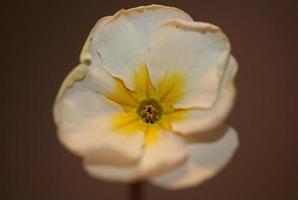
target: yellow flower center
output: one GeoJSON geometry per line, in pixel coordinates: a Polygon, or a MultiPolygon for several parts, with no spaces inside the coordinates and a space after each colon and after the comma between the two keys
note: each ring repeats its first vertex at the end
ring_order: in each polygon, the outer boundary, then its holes
{"type": "Polygon", "coordinates": [[[171,131],[171,123],[183,119],[187,109],[176,109],[172,106],[183,97],[185,93],[185,81],[182,74],[176,73],[165,74],[154,87],[150,79],[149,73],[146,66],[142,66],[134,75],[134,81],[133,79],[134,86],[133,90],[128,89],[120,79],[114,77],[116,88],[114,91],[106,95],[106,97],[119,105],[123,108],[123,112],[114,116],[112,120],[112,126],[117,133],[130,134],[134,134],[138,132],[143,132],[145,135],[145,146],[149,145],[158,140],[158,132],[162,130],[167,131],[171,131]]]}

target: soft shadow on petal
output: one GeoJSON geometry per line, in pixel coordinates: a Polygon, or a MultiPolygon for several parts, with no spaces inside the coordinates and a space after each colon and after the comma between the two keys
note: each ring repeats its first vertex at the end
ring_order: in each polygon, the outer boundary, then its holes
{"type": "Polygon", "coordinates": [[[157,5],[153,5],[149,6],[143,6],[126,10],[121,10],[104,22],[104,27],[99,26],[99,28],[95,27],[92,32],[90,45],[92,54],[92,66],[99,67],[101,62],[108,72],[117,77],[122,79],[129,88],[132,89],[133,83],[133,72],[139,67],[145,64],[149,41],[152,34],[158,25],[170,19],[180,19],[192,21],[190,16],[184,12],[176,8],[157,5]]]}
{"type": "Polygon", "coordinates": [[[129,182],[142,179],[145,179],[151,176],[159,174],[166,171],[174,168],[185,161],[187,154],[185,145],[180,138],[170,133],[160,133],[156,143],[144,148],[142,158],[139,163],[132,167],[121,167],[110,165],[103,165],[86,158],[84,164],[86,171],[92,176],[98,178],[102,178],[108,180],[116,181],[129,182]]]}
{"type": "Polygon", "coordinates": [[[238,139],[237,133],[233,128],[223,127],[211,134],[207,134],[193,137],[186,139],[190,142],[187,148],[189,152],[189,157],[188,161],[173,170],[166,172],[159,176],[157,176],[150,181],[156,185],[170,189],[180,189],[198,185],[217,174],[232,158],[239,144],[238,139]]]}
{"type": "Polygon", "coordinates": [[[230,45],[228,39],[218,26],[201,22],[194,22],[178,20],[171,20],[160,25],[154,34],[150,43],[150,50],[147,59],[147,63],[151,79],[154,85],[157,85],[163,76],[173,74],[171,73],[181,74],[186,82],[183,98],[176,102],[167,102],[178,108],[189,108],[193,107],[200,108],[210,108],[216,100],[218,95],[218,89],[222,80],[222,76],[226,67],[230,53],[230,45]]]}
{"type": "Polygon", "coordinates": [[[112,117],[119,112],[123,112],[122,108],[86,86],[85,81],[79,81],[74,83],[60,95],[55,104],[54,113],[58,130],[58,136],[61,142],[70,150],[79,156],[92,158],[98,162],[106,164],[123,165],[128,165],[135,164],[140,158],[144,143],[144,136],[141,132],[133,134],[124,134],[114,133],[111,125],[112,117]]]}
{"type": "Polygon", "coordinates": [[[224,73],[222,82],[220,84],[218,97],[215,103],[211,108],[207,109],[192,109],[186,113],[184,120],[177,121],[172,123],[172,127],[174,131],[186,135],[195,134],[203,132],[209,131],[216,128],[223,123],[229,114],[233,107],[236,95],[236,90],[234,84],[234,78],[236,74],[238,67],[236,60],[231,56],[230,57],[229,62],[227,67],[224,73]]]}
{"type": "Polygon", "coordinates": [[[183,136],[184,141],[189,144],[196,143],[210,143],[215,142],[218,140],[222,139],[228,131],[228,129],[232,129],[231,128],[224,124],[223,124],[216,129],[209,131],[205,132],[201,132],[196,134],[187,135],[183,136]]]}

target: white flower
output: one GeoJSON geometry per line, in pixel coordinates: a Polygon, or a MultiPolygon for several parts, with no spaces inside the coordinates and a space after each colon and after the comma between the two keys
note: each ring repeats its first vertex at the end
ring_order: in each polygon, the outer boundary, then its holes
{"type": "Polygon", "coordinates": [[[125,10],[121,10],[114,15],[102,18],[92,30],[85,44],[80,57],[81,62],[66,78],[57,96],[54,108],[54,116],[58,129],[58,135],[61,142],[71,151],[83,158],[85,170],[92,176],[108,180],[127,182],[144,179],[160,186],[172,189],[196,185],[216,174],[232,157],[238,145],[238,140],[236,132],[233,128],[221,126],[226,118],[232,107],[236,93],[233,80],[237,70],[237,63],[230,53],[230,45],[228,39],[218,27],[208,23],[194,22],[188,14],[176,8],[157,5],[152,5],[125,10]]]}

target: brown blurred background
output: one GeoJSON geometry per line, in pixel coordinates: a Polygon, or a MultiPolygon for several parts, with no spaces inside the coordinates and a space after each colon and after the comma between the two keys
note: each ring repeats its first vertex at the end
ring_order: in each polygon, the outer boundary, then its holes
{"type": "Polygon", "coordinates": [[[55,128],[52,117],[52,105],[59,86],[66,75],[78,62],[80,50],[90,30],[99,18],[112,14],[120,9],[155,3],[175,6],[187,12],[196,20],[210,22],[220,26],[231,40],[233,53],[239,62],[240,68],[237,79],[239,94],[236,106],[228,121],[239,131],[241,144],[240,149],[230,164],[216,177],[195,188],[170,192],[148,184],[144,186],[145,199],[169,199],[173,200],[186,199],[217,200],[298,200],[298,166],[297,107],[298,99],[297,89],[298,7],[296,1],[284,0],[275,1],[203,0],[192,1],[186,0],[159,1],[89,0],[79,1],[47,0],[15,1],[0,1],[1,29],[1,107],[1,169],[0,200],[81,200],[85,199],[94,200],[127,199],[128,185],[105,182],[91,178],[82,169],[80,159],[71,154],[58,143],[55,133],[55,128]]]}

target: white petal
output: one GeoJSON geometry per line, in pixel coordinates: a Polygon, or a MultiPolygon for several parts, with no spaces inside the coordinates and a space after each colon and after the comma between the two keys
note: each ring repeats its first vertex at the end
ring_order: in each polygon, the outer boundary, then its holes
{"type": "Polygon", "coordinates": [[[55,112],[54,112],[58,129],[58,135],[61,142],[70,150],[80,156],[92,158],[94,160],[101,163],[117,164],[125,165],[134,163],[138,161],[141,155],[144,142],[144,137],[142,133],[130,134],[126,134],[114,133],[111,124],[111,117],[120,112],[123,112],[122,108],[105,98],[88,87],[84,81],[73,83],[73,86],[65,91],[62,97],[59,98],[55,104],[55,112]]]}
{"type": "Polygon", "coordinates": [[[122,79],[128,87],[132,89],[132,75],[135,70],[146,62],[145,57],[148,51],[148,45],[150,37],[158,25],[170,19],[175,19],[192,20],[190,16],[180,10],[175,8],[156,5],[150,5],[152,6],[139,7],[126,10],[121,10],[105,22],[103,29],[100,25],[100,28],[94,27],[91,39],[92,61],[92,66],[105,66],[106,68],[112,75],[122,79]]]}
{"type": "Polygon", "coordinates": [[[84,63],[81,65],[86,65],[88,66],[88,70],[86,74],[86,84],[98,92],[102,94],[105,94],[115,90],[115,86],[114,81],[111,75],[102,67],[98,67],[98,66],[102,66],[102,63],[97,63],[97,67],[91,65],[92,60],[91,43],[92,38],[91,37],[94,31],[96,30],[97,34],[101,34],[100,33],[103,29],[104,25],[108,22],[111,17],[112,16],[108,16],[104,17],[99,20],[91,31],[84,45],[80,55],[80,59],[81,63],[84,63]]]}
{"type": "Polygon", "coordinates": [[[186,150],[184,144],[180,139],[176,137],[171,133],[161,133],[157,143],[145,148],[143,153],[142,158],[138,164],[132,167],[123,167],[108,165],[101,165],[95,162],[90,161],[87,159],[84,164],[86,171],[92,176],[109,180],[128,182],[141,179],[145,179],[149,176],[156,175],[173,168],[180,164],[185,160],[186,156],[186,150]]]}
{"type": "Polygon", "coordinates": [[[108,20],[110,17],[111,16],[107,16],[105,17],[104,17],[99,20],[98,21],[91,32],[90,33],[84,45],[80,55],[80,59],[81,63],[90,64],[91,64],[91,46],[90,48],[91,37],[93,30],[96,29],[98,33],[104,26],[104,25],[108,20]]]}
{"type": "MultiPolygon", "coordinates": [[[[152,182],[157,185],[170,189],[179,189],[193,186],[199,184],[208,179],[212,177],[222,169],[228,162],[234,154],[238,146],[238,139],[236,131],[231,128],[227,128],[224,135],[218,135],[218,133],[214,134],[215,138],[203,138],[199,139],[197,143],[190,143],[188,146],[188,150],[190,155],[187,162],[171,171],[165,173],[152,179],[152,182]],[[220,136],[221,138],[214,139],[220,136]]],[[[204,136],[210,137],[210,134],[204,136]]]]}
{"type": "Polygon", "coordinates": [[[85,78],[86,75],[88,70],[87,66],[83,64],[79,64],[81,65],[76,66],[67,76],[63,82],[60,88],[56,97],[55,103],[53,111],[54,119],[57,124],[59,122],[61,117],[60,116],[59,107],[57,103],[64,94],[67,89],[73,86],[74,83],[84,78],[85,78]]]}
{"type": "Polygon", "coordinates": [[[233,107],[236,94],[236,92],[233,81],[237,71],[238,67],[236,60],[231,56],[229,60],[228,66],[224,74],[222,82],[220,85],[218,99],[212,107],[208,109],[198,109],[189,111],[183,121],[173,122],[172,125],[173,130],[182,134],[195,134],[201,132],[209,131],[217,127],[224,122],[233,107]]]}
{"type": "Polygon", "coordinates": [[[113,78],[105,69],[101,67],[97,67],[89,66],[89,68],[88,72],[86,76],[86,83],[89,87],[98,92],[104,95],[108,93],[115,91],[116,87],[115,82],[113,78]]]}
{"type": "Polygon", "coordinates": [[[230,51],[230,45],[228,39],[219,28],[211,24],[200,22],[193,22],[178,20],[172,20],[161,25],[154,34],[150,46],[150,51],[148,57],[147,64],[149,68],[150,77],[155,85],[165,74],[178,73],[185,77],[185,94],[182,100],[174,104],[175,107],[180,108],[187,108],[192,107],[203,108],[207,108],[211,107],[217,98],[218,88],[220,84],[225,67],[227,63],[230,51]]]}

